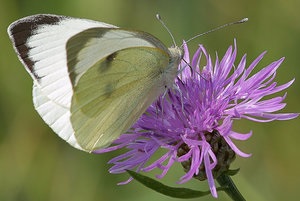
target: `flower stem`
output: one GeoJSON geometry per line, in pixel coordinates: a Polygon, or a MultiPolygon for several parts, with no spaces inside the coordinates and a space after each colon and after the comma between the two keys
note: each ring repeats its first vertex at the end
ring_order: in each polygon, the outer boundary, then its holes
{"type": "Polygon", "coordinates": [[[232,198],[233,201],[246,201],[244,197],[242,195],[237,188],[234,183],[230,176],[226,174],[222,174],[216,179],[218,183],[219,183],[221,187],[224,187],[224,190],[230,198],[232,198]]]}

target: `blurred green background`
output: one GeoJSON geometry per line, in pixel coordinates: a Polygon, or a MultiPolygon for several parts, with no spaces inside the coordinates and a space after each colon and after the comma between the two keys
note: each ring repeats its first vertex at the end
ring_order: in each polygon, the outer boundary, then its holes
{"type": "MultiPolygon", "coordinates": [[[[250,19],[248,23],[242,25],[234,26],[204,36],[192,42],[190,46],[194,51],[198,44],[203,43],[212,55],[217,51],[221,56],[236,37],[239,51],[238,58],[247,53],[249,62],[265,50],[269,50],[258,69],[283,56],[287,57],[278,72],[276,81],[282,84],[296,77],[296,82],[288,89],[287,106],[283,112],[299,112],[300,66],[300,16],[299,12],[300,0],[254,0],[250,1],[242,0],[111,0],[0,0],[0,145],[0,200],[7,201],[13,200],[28,201],[58,201],[62,200],[85,201],[128,201],[141,200],[145,201],[162,200],[177,200],[159,194],[148,189],[134,181],[124,186],[116,186],[118,182],[127,180],[128,174],[112,175],[108,173],[109,166],[106,161],[119,154],[117,152],[100,155],[87,154],[71,147],[53,133],[40,118],[33,108],[31,93],[32,85],[32,80],[18,60],[6,33],[7,26],[16,19],[29,15],[40,13],[52,13],[92,19],[107,22],[122,27],[131,28],[148,32],[160,38],[168,47],[171,43],[170,37],[155,17],[155,13],[160,13],[176,38],[178,43],[195,35],[206,31],[219,25],[246,17],[250,19]]],[[[241,168],[240,173],[233,178],[243,195],[249,200],[299,200],[300,177],[299,144],[300,137],[299,132],[300,128],[299,119],[288,121],[259,124],[247,121],[239,121],[235,123],[235,130],[242,132],[253,130],[254,134],[251,139],[246,142],[236,142],[243,151],[254,154],[250,159],[238,158],[233,164],[232,168],[241,168]]],[[[177,187],[175,183],[184,173],[179,165],[173,168],[162,182],[177,187]]],[[[184,185],[179,186],[202,190],[208,190],[207,182],[192,181],[184,185]]],[[[229,200],[224,193],[219,193],[220,200],[229,200]]],[[[203,198],[193,200],[215,200],[208,196],[203,198]]],[[[147,175],[152,176],[159,171],[147,175]]]]}

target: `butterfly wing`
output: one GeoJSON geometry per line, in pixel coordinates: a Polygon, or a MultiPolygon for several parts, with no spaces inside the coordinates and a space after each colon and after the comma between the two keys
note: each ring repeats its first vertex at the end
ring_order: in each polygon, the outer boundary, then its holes
{"type": "Polygon", "coordinates": [[[76,148],[81,149],[76,141],[70,120],[70,109],[73,90],[68,71],[67,62],[66,44],[69,38],[78,33],[89,28],[96,27],[104,27],[115,28],[116,26],[100,22],[90,20],[73,18],[64,16],[40,14],[23,18],[12,23],[8,28],[8,34],[13,44],[15,50],[19,58],[34,81],[33,90],[33,100],[36,109],[45,122],[62,138],[76,148]]]}
{"type": "Polygon", "coordinates": [[[127,131],[130,127],[165,88],[164,83],[164,73],[169,64],[170,57],[167,50],[164,45],[151,35],[145,33],[116,29],[92,28],[76,35],[69,40],[67,45],[68,59],[68,65],[71,79],[74,89],[71,108],[71,120],[77,141],[84,150],[91,151],[107,146],[121,134],[127,131]]]}
{"type": "Polygon", "coordinates": [[[52,100],[59,104],[66,106],[70,106],[70,102],[72,95],[72,87],[68,76],[66,45],[68,39],[80,32],[89,28],[96,27],[106,27],[113,28],[115,26],[96,21],[81,19],[66,17],[67,16],[47,15],[41,14],[23,18],[11,24],[8,29],[8,33],[21,62],[22,62],[33,79],[40,88],[52,100]]]}

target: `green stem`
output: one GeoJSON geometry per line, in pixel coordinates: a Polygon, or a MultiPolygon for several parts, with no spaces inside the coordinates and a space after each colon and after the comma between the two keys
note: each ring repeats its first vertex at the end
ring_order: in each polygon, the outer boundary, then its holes
{"type": "Polygon", "coordinates": [[[223,174],[216,179],[218,183],[219,183],[221,187],[224,187],[224,190],[230,198],[232,198],[233,201],[246,201],[245,199],[239,191],[235,185],[233,181],[230,176],[226,174],[223,174]]]}

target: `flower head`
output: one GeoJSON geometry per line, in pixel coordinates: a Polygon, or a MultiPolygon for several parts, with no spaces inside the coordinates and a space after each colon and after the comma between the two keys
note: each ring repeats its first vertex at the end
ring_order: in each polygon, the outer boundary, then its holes
{"type": "Polygon", "coordinates": [[[212,195],[217,197],[214,179],[228,169],[230,164],[234,159],[236,154],[242,157],[249,157],[250,155],[239,150],[232,140],[246,140],[251,136],[252,132],[244,134],[232,131],[233,120],[242,118],[258,122],[267,122],[277,120],[286,120],[294,118],[299,114],[289,113],[279,114],[275,112],[285,107],[284,99],[287,95],[268,98],[267,96],[288,88],[294,80],[279,86],[274,81],[276,71],[284,59],[282,58],[270,64],[253,75],[252,71],[263,57],[265,52],[260,55],[246,68],[246,55],[244,55],[239,63],[235,65],[237,52],[236,41],[234,47],[230,46],[221,61],[217,55],[215,63],[202,44],[190,60],[189,52],[185,43],[184,45],[185,57],[179,68],[182,70],[176,80],[174,89],[169,90],[148,108],[128,133],[122,135],[114,142],[114,146],[98,151],[100,153],[111,151],[126,147],[127,152],[110,160],[113,166],[110,170],[111,173],[121,173],[133,168],[137,171],[150,171],[158,167],[162,172],[157,178],[163,178],[175,162],[181,163],[185,171],[184,175],[179,179],[179,183],[187,182],[192,178],[203,180],[207,179],[212,195]],[[165,153],[155,161],[150,164],[147,163],[151,157],[159,148],[166,149],[165,153]]]}

